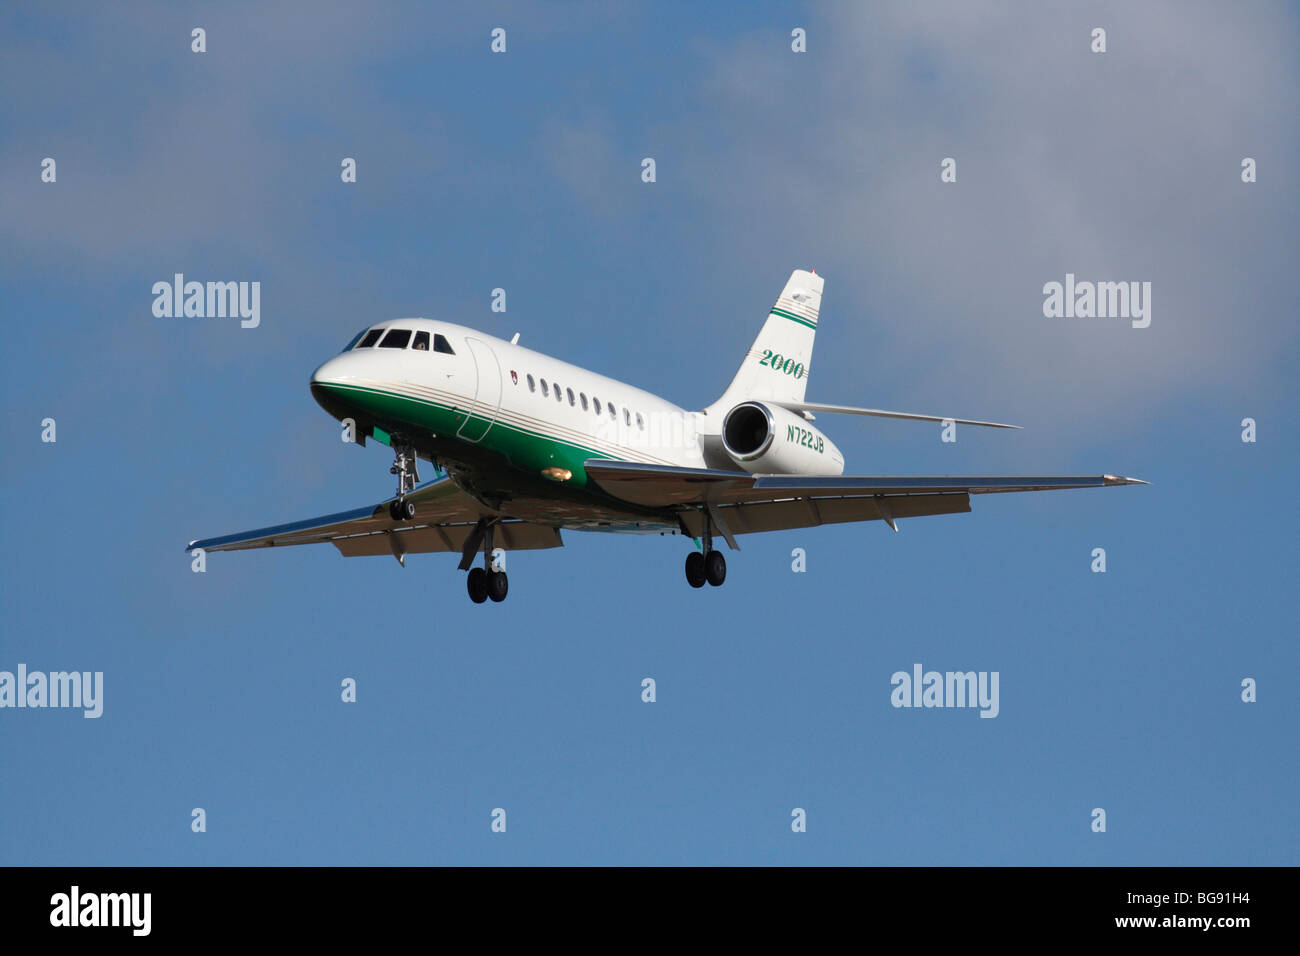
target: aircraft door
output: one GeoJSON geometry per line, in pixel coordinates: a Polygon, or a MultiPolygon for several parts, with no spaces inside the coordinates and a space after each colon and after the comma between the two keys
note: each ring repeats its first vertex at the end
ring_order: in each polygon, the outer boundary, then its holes
{"type": "Polygon", "coordinates": [[[474,402],[456,436],[467,442],[476,443],[482,440],[491,429],[498,415],[502,396],[502,375],[499,361],[489,344],[477,338],[469,337],[466,341],[474,360],[477,376],[474,402]]]}

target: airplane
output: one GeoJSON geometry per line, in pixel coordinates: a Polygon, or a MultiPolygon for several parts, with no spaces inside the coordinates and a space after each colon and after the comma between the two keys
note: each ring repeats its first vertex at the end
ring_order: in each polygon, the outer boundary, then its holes
{"type": "Polygon", "coordinates": [[[493,552],[562,547],[561,531],[680,534],[697,542],[684,561],[690,587],[722,586],[728,570],[716,536],[737,552],[739,535],[878,519],[895,531],[903,518],[970,512],[970,495],[1143,484],[1139,479],[1116,476],[843,476],[845,461],[837,446],[812,423],[818,414],[843,414],[1008,429],[1015,425],[804,401],[825,280],[814,271],[794,270],[730,384],[713,404],[691,412],[665,398],[519,345],[465,326],[422,318],[387,320],[364,329],[311,375],[310,394],[345,428],[344,437],[364,447],[368,438],[393,449],[396,495],[377,505],[190,543],[186,550],[225,551],[330,542],[345,556],[392,555],[404,566],[409,553],[458,552],[472,602],[505,600],[508,577],[493,552]],[[419,486],[418,459],[432,463],[438,478],[419,486]]]}

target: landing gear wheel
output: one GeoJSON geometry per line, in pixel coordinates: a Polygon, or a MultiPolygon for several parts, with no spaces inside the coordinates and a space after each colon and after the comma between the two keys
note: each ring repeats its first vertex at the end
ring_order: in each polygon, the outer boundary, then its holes
{"type": "Polygon", "coordinates": [[[715,586],[721,586],[726,578],[726,564],[724,556],[720,551],[713,550],[703,557],[704,575],[710,585],[715,586]]]}
{"type": "Polygon", "coordinates": [[[488,585],[487,574],[482,567],[475,567],[469,570],[467,577],[467,588],[471,601],[477,604],[483,603],[488,595],[488,585]]]}
{"type": "Polygon", "coordinates": [[[394,499],[389,506],[390,517],[395,521],[406,521],[415,518],[416,506],[414,502],[408,499],[394,499]]]}
{"type": "Polygon", "coordinates": [[[487,595],[494,602],[499,603],[506,598],[508,591],[508,579],[506,573],[502,571],[491,571],[487,573],[486,586],[487,595]]]}
{"type": "Polygon", "coordinates": [[[706,562],[705,557],[701,552],[691,551],[687,556],[685,562],[685,573],[688,584],[694,588],[701,588],[706,583],[706,562]]]}

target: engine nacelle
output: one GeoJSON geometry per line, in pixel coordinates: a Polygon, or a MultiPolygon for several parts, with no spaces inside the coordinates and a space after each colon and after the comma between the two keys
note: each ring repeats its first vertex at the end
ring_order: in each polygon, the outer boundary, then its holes
{"type": "Polygon", "coordinates": [[[733,407],[723,419],[721,437],[725,450],[738,466],[749,473],[765,474],[841,475],[844,469],[844,459],[838,448],[807,420],[783,407],[750,400],[733,407]]]}

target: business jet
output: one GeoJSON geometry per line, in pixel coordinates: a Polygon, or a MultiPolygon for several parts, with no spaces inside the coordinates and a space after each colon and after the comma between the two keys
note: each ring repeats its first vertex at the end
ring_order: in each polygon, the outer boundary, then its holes
{"type": "Polygon", "coordinates": [[[458,324],[419,318],[390,320],[364,329],[337,355],[316,369],[309,384],[313,397],[343,427],[343,436],[364,447],[368,438],[393,449],[394,497],[358,509],[190,543],[186,550],[223,551],[330,542],[345,556],[392,555],[404,566],[407,554],[430,552],[458,552],[472,602],[505,600],[509,581],[494,552],[561,547],[561,531],[680,534],[696,542],[685,558],[685,577],[692,588],[723,585],[728,569],[716,538],[738,551],[740,535],[877,519],[895,530],[907,518],[969,512],[971,495],[1148,483],[1120,476],[845,476],[842,452],[813,422],[819,414],[843,414],[997,428],[1020,426],[804,401],[825,280],[813,271],[795,270],[730,384],[717,401],[691,412],[659,396],[521,346],[458,324]],[[420,486],[419,458],[431,463],[438,478],[420,486]]]}

